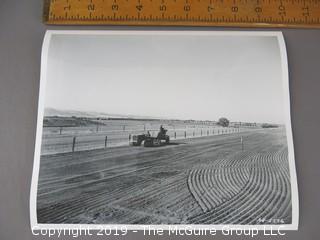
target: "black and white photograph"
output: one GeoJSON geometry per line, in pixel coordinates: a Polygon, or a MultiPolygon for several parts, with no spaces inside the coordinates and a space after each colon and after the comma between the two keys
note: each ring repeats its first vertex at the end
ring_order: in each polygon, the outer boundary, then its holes
{"type": "Polygon", "coordinates": [[[280,32],[151,31],[53,31],[46,32],[42,50],[40,90],[34,164],[30,197],[31,226],[72,226],[125,225],[135,230],[145,225],[160,226],[222,226],[227,225],[267,227],[280,226],[287,230],[298,229],[298,195],[290,114],[288,67],[284,38],[280,32]]]}

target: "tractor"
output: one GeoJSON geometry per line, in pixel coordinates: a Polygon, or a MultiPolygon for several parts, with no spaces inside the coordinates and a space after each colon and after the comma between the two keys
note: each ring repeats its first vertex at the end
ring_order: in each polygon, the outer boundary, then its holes
{"type": "Polygon", "coordinates": [[[141,146],[142,143],[145,147],[153,147],[162,146],[170,143],[170,137],[165,133],[168,131],[161,126],[158,134],[157,137],[152,137],[149,132],[146,134],[133,135],[131,138],[130,145],[135,146],[141,146]]]}

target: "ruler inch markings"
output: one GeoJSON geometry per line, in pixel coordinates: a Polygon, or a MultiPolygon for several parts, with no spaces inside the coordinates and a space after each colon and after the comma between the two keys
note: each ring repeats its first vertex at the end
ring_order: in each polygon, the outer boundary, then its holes
{"type": "Polygon", "coordinates": [[[186,26],[228,26],[251,27],[283,27],[306,28],[320,28],[320,1],[312,0],[172,0],[103,0],[44,0],[43,11],[43,22],[50,25],[121,25],[186,26]]]}

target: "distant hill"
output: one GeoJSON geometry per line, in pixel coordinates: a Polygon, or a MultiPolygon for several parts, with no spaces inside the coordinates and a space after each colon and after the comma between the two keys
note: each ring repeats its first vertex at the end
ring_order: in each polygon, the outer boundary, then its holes
{"type": "Polygon", "coordinates": [[[62,117],[72,117],[72,116],[80,118],[110,118],[135,119],[160,119],[162,118],[158,118],[146,116],[129,115],[119,114],[112,114],[97,112],[89,112],[70,110],[60,110],[52,108],[45,108],[44,112],[44,116],[47,117],[51,117],[55,116],[62,117]]]}
{"type": "Polygon", "coordinates": [[[88,118],[69,117],[59,116],[46,116],[45,118],[44,116],[43,125],[45,127],[71,127],[90,126],[105,125],[105,124],[98,121],[91,120],[88,118]]]}
{"type": "MultiPolygon", "coordinates": [[[[196,124],[216,124],[216,121],[208,120],[204,120],[182,119],[166,118],[147,116],[131,115],[106,113],[90,111],[86,112],[87,111],[66,110],[63,110],[52,108],[45,108],[44,113],[44,117],[54,119],[51,117],[54,117],[57,121],[56,117],[65,118],[65,120],[69,118],[80,118],[84,119],[87,118],[87,120],[91,119],[91,121],[106,119],[119,120],[123,119],[128,120],[143,120],[150,121],[148,120],[173,121],[180,121],[185,123],[196,124]]],[[[52,124],[52,122],[48,123],[48,125],[56,125],[57,123],[52,124]]],[[[63,124],[69,125],[70,123],[63,122],[63,124]]],[[[85,124],[91,124],[94,122],[89,122],[85,124]]],[[[61,121],[58,125],[62,124],[61,121]]],[[[82,124],[78,123],[76,125],[82,124]]]]}

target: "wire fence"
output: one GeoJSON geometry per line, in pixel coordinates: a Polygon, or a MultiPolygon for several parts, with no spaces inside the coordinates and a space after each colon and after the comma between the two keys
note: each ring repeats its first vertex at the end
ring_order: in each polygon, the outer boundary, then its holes
{"type": "MultiPolygon", "coordinates": [[[[41,151],[41,155],[45,155],[69,152],[116,147],[123,146],[128,146],[133,135],[143,134],[144,133],[149,132],[151,136],[156,137],[159,131],[159,125],[155,126],[148,126],[144,125],[140,126],[128,126],[124,125],[120,127],[119,126],[112,128],[104,126],[88,127],[45,127],[43,131],[41,151]]],[[[236,133],[248,130],[249,129],[234,127],[200,126],[192,125],[178,126],[162,125],[168,130],[167,134],[171,140],[177,140],[210,136],[236,133]]]]}

